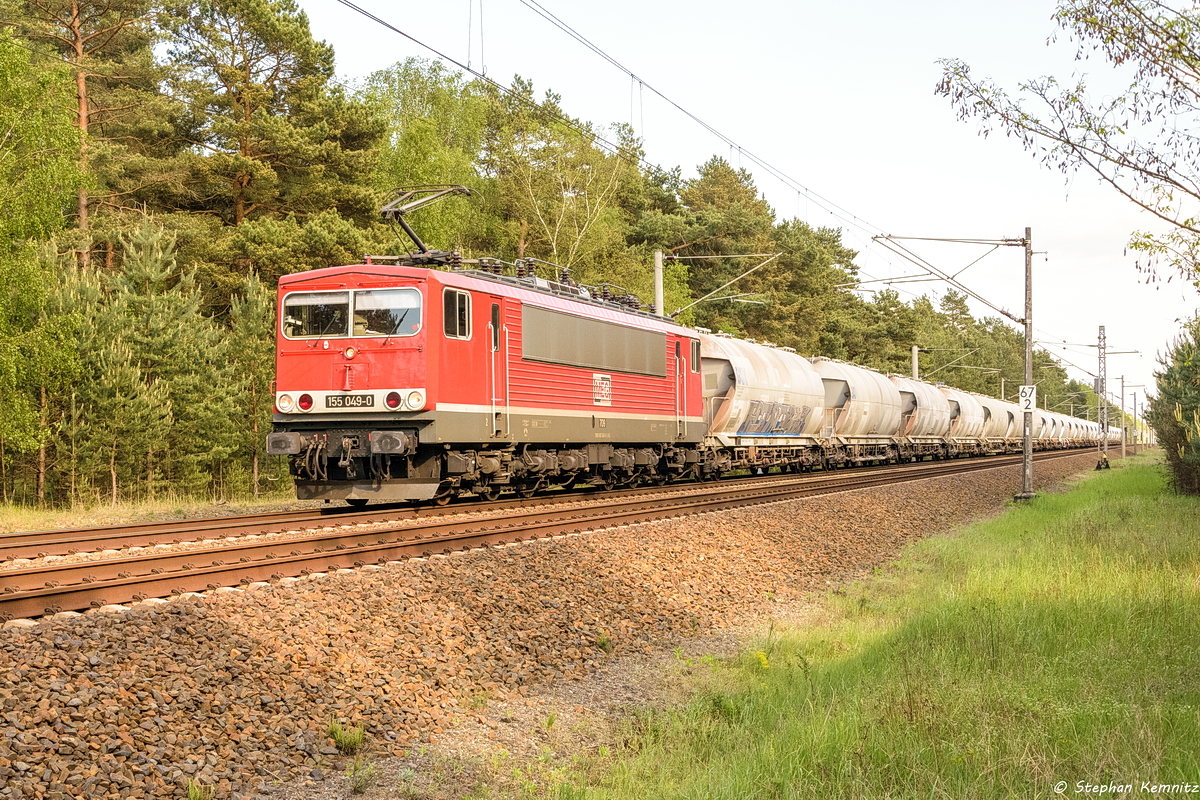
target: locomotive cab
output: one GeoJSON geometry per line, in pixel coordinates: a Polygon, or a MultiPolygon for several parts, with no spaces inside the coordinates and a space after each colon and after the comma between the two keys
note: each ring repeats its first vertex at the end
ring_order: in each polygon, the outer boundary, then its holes
{"type": "Polygon", "coordinates": [[[300,499],[343,499],[359,503],[375,497],[402,499],[384,485],[397,476],[414,480],[399,494],[433,495],[439,478],[433,466],[416,457],[422,429],[429,425],[430,375],[424,356],[428,348],[429,308],[427,282],[416,276],[368,268],[342,267],[286,276],[280,280],[275,401],[275,432],[268,437],[268,454],[288,456],[300,499]]]}

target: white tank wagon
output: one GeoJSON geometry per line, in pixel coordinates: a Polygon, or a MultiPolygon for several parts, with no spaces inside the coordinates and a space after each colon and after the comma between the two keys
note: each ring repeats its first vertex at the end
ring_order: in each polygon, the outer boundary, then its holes
{"type": "Polygon", "coordinates": [[[709,441],[722,448],[718,463],[722,471],[738,468],[766,468],[774,466],[795,471],[822,463],[824,456],[818,437],[822,421],[824,391],[819,375],[809,362],[789,348],[777,348],[733,338],[727,335],[700,332],[705,421],[709,423],[709,441]]]}
{"type": "Polygon", "coordinates": [[[1076,417],[1070,417],[1072,442],[1074,446],[1081,446],[1086,445],[1089,441],[1089,433],[1088,424],[1086,421],[1076,417]]]}
{"type": "Polygon", "coordinates": [[[987,452],[995,454],[1021,451],[1023,434],[1019,407],[1015,404],[980,394],[970,393],[982,406],[984,417],[984,425],[982,434],[987,452]]]}
{"type": "MultiPolygon", "coordinates": [[[[708,427],[703,448],[704,475],[715,476],[736,469],[796,471],[860,464],[1021,452],[1023,435],[1023,414],[1016,404],[942,385],[937,386],[900,375],[885,376],[876,370],[828,358],[798,356],[794,350],[698,329],[703,387],[704,419],[708,427]]],[[[1094,424],[1039,409],[1033,415],[1033,437],[1036,450],[1071,446],[1081,438],[1095,440],[1102,434],[1094,424]]],[[[1116,428],[1108,435],[1120,436],[1116,428]]]]}
{"type": "Polygon", "coordinates": [[[1033,412],[1033,430],[1032,437],[1037,440],[1041,448],[1045,451],[1046,443],[1054,437],[1054,423],[1051,422],[1049,411],[1038,410],[1033,412]]]}
{"type": "Polygon", "coordinates": [[[900,456],[896,435],[901,425],[902,409],[900,392],[888,378],[874,370],[840,361],[818,357],[810,360],[824,383],[824,417],[820,434],[827,447],[827,458],[836,462],[850,461],[856,463],[874,461],[897,460],[900,456]]]}
{"type": "Polygon", "coordinates": [[[1075,429],[1072,418],[1064,414],[1059,414],[1059,425],[1058,429],[1059,439],[1063,448],[1067,448],[1072,447],[1075,440],[1075,429]]]}
{"type": "Polygon", "coordinates": [[[1066,419],[1061,415],[1050,412],[1047,412],[1047,419],[1049,426],[1049,433],[1045,435],[1046,445],[1048,449],[1060,449],[1066,446],[1068,427],[1066,419]]]}
{"type": "Polygon", "coordinates": [[[967,392],[943,385],[937,385],[938,390],[948,399],[951,410],[951,424],[947,436],[946,457],[954,457],[961,455],[974,455],[986,452],[986,443],[983,437],[985,421],[983,406],[975,396],[967,392]]]}
{"type": "Polygon", "coordinates": [[[944,451],[945,438],[950,426],[951,409],[947,398],[933,385],[896,374],[889,374],[888,378],[900,393],[901,403],[901,420],[896,435],[900,457],[907,460],[913,460],[927,456],[941,456],[944,451]]]}

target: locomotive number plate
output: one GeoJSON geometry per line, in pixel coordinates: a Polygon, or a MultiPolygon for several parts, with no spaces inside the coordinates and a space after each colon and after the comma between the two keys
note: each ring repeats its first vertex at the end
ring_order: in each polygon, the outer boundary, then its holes
{"type": "Polygon", "coordinates": [[[350,394],[346,395],[326,395],[326,408],[354,408],[373,407],[374,403],[374,396],[371,394],[350,394]]]}

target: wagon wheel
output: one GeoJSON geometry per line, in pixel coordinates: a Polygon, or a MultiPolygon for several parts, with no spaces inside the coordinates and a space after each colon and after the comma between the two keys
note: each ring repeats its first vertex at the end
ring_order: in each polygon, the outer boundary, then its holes
{"type": "Polygon", "coordinates": [[[649,478],[649,482],[656,486],[664,486],[670,481],[670,474],[663,472],[653,472],[649,478]]]}
{"type": "Polygon", "coordinates": [[[443,495],[435,496],[432,500],[433,503],[438,506],[444,506],[448,504],[452,498],[452,494],[445,494],[443,495]]]}
{"type": "Polygon", "coordinates": [[[489,501],[494,501],[499,498],[501,491],[501,487],[491,484],[475,487],[476,494],[483,499],[489,501]]]}
{"type": "Polygon", "coordinates": [[[530,483],[523,483],[518,486],[517,491],[518,496],[524,499],[533,498],[541,486],[540,482],[535,481],[530,483]]]}

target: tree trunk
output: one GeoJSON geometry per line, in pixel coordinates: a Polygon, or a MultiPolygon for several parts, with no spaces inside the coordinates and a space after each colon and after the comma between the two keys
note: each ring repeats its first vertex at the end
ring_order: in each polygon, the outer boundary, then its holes
{"type": "MultiPolygon", "coordinates": [[[[70,34],[74,50],[77,99],[78,126],[81,132],[80,153],[80,167],[83,174],[87,174],[87,138],[89,118],[90,117],[84,59],[85,35],[81,27],[82,20],[78,0],[73,0],[71,7],[70,34]]],[[[88,213],[89,209],[89,196],[85,186],[81,185],[78,190],[77,201],[78,228],[84,235],[84,246],[78,253],[78,260],[81,267],[87,269],[91,263],[91,244],[86,235],[89,229],[88,213]]]]}
{"type": "MultiPolygon", "coordinates": [[[[36,473],[36,491],[37,503],[40,508],[45,506],[45,488],[46,478],[47,450],[45,440],[39,446],[36,473]]],[[[47,402],[45,386],[41,385],[39,389],[39,431],[45,431],[47,427],[47,402]]]]}
{"type": "Polygon", "coordinates": [[[76,427],[77,420],[76,405],[76,393],[72,391],[71,400],[70,454],[70,503],[72,507],[75,507],[77,500],[77,486],[76,482],[77,464],[76,427]]]}
{"type": "Polygon", "coordinates": [[[117,476],[115,466],[116,449],[115,444],[110,454],[110,463],[111,501],[111,505],[115,506],[117,502],[117,476]]]}
{"type": "Polygon", "coordinates": [[[253,381],[251,387],[251,414],[252,440],[251,444],[252,458],[252,491],[255,498],[259,497],[259,453],[258,449],[259,433],[259,418],[258,413],[259,395],[253,381]]]}
{"type": "Polygon", "coordinates": [[[3,438],[0,438],[0,490],[2,490],[4,504],[8,504],[9,498],[7,488],[7,479],[6,462],[5,443],[3,438]]]}

